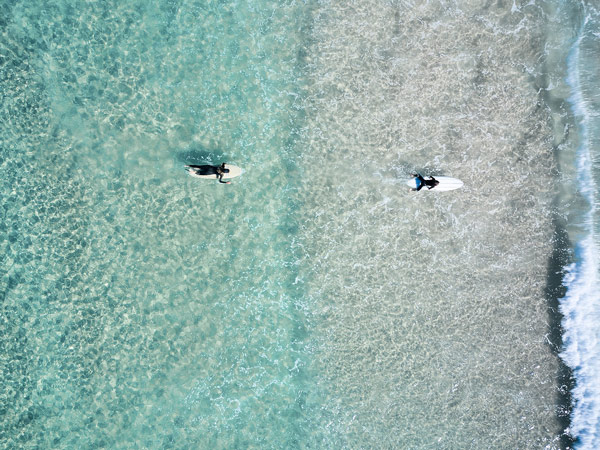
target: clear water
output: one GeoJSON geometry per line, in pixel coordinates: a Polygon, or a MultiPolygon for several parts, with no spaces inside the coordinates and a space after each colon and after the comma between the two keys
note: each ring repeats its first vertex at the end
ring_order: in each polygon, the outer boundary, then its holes
{"type": "Polygon", "coordinates": [[[306,321],[301,286],[296,285],[295,251],[290,235],[297,226],[293,193],[297,182],[293,128],[299,119],[293,100],[298,94],[296,51],[302,31],[302,12],[296,5],[262,4],[149,3],[87,2],[78,5],[25,2],[5,7],[2,16],[10,19],[3,34],[3,146],[2,150],[3,236],[3,359],[2,442],[9,446],[133,448],[230,448],[294,446],[306,430],[306,321]],[[185,175],[182,164],[225,161],[243,165],[247,174],[229,186],[201,182],[185,175]]]}
{"type": "Polygon", "coordinates": [[[0,111],[1,252],[0,377],[0,444],[6,448],[561,448],[568,405],[563,405],[552,306],[557,294],[547,287],[562,275],[552,272],[557,248],[570,258],[569,245],[557,236],[557,222],[576,243],[572,218],[586,213],[590,206],[576,189],[578,133],[569,105],[568,56],[580,30],[581,8],[551,3],[341,2],[258,2],[161,1],[151,2],[1,2],[0,67],[3,99],[0,111]],[[466,183],[459,192],[411,194],[402,182],[413,171],[458,177],[466,183]],[[242,166],[246,172],[228,186],[187,177],[183,164],[224,162],[242,166]]]}

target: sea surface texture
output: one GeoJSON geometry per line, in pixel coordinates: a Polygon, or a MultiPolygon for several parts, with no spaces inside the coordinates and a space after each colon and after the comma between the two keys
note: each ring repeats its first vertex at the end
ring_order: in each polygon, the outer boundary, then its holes
{"type": "Polygon", "coordinates": [[[520,2],[336,0],[310,1],[100,1],[0,1],[0,427],[0,448],[272,448],[551,449],[600,447],[599,220],[600,14],[592,2],[524,1],[520,2]],[[453,192],[411,192],[404,182],[415,172],[460,178],[465,187],[453,192]],[[187,176],[184,164],[240,165],[245,172],[228,185],[187,176]]]}
{"type": "Polygon", "coordinates": [[[574,372],[576,383],[573,395],[575,406],[572,416],[571,434],[578,437],[578,448],[597,449],[600,445],[600,213],[598,206],[600,195],[600,10],[595,2],[585,2],[581,4],[576,24],[576,36],[568,57],[568,83],[571,89],[569,101],[574,112],[577,131],[576,174],[578,201],[561,209],[570,213],[571,234],[575,249],[575,259],[568,267],[565,283],[568,290],[561,302],[561,310],[564,315],[564,350],[561,355],[574,372]]]}

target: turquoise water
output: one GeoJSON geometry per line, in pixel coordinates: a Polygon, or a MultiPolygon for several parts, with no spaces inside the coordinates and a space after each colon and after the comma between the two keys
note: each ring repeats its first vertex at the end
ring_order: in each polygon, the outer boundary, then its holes
{"type": "Polygon", "coordinates": [[[571,443],[564,429],[571,410],[561,376],[556,310],[555,253],[572,259],[571,243],[560,239],[572,215],[589,207],[575,190],[577,135],[569,103],[568,54],[578,35],[580,8],[545,2],[497,3],[394,2],[181,1],[0,2],[0,124],[0,250],[3,256],[0,283],[0,447],[15,448],[561,448],[571,443]],[[403,183],[412,171],[457,177],[466,182],[462,190],[440,195],[411,194],[403,183]],[[225,162],[244,167],[244,174],[229,185],[187,177],[183,165],[225,162]]]}
{"type": "Polygon", "coordinates": [[[294,131],[301,118],[293,99],[299,95],[297,45],[302,36],[302,10],[293,4],[127,3],[22,3],[4,7],[3,62],[3,123],[2,172],[4,217],[3,360],[2,442],[10,447],[203,448],[296,445],[308,428],[306,411],[307,320],[301,286],[296,285],[295,250],[289,236],[297,227],[294,195],[298,177],[294,131]],[[243,166],[247,174],[227,187],[186,177],[182,164],[229,161],[243,166]]]}

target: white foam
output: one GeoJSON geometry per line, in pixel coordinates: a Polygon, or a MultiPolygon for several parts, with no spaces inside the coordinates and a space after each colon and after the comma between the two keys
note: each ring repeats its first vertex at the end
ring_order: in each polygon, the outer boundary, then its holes
{"type": "Polygon", "coordinates": [[[570,434],[578,439],[578,448],[593,449],[600,445],[600,326],[600,310],[599,247],[594,231],[596,224],[596,214],[597,186],[592,175],[592,166],[591,141],[589,124],[594,112],[582,93],[581,76],[579,69],[580,55],[580,45],[584,37],[584,30],[591,17],[587,16],[569,57],[569,75],[568,80],[573,92],[570,100],[580,128],[581,142],[577,155],[578,178],[581,182],[580,192],[589,203],[589,209],[583,219],[581,226],[585,236],[577,243],[576,262],[567,268],[568,273],[565,279],[565,285],[568,289],[566,296],[561,301],[561,311],[564,316],[563,322],[564,332],[564,346],[561,357],[573,370],[576,381],[576,386],[573,391],[574,407],[571,418],[570,434]]]}

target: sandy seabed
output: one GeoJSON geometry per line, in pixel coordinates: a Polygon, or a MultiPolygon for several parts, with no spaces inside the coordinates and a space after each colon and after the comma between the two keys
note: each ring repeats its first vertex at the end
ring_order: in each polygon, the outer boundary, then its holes
{"type": "Polygon", "coordinates": [[[556,176],[549,114],[540,97],[535,72],[543,47],[542,12],[534,6],[511,12],[510,5],[486,8],[474,3],[453,7],[437,3],[327,2],[315,11],[314,52],[306,59],[311,78],[308,90],[305,167],[317,173],[305,187],[303,236],[306,243],[306,276],[320,322],[318,367],[328,386],[325,413],[340,442],[356,448],[537,448],[558,446],[556,379],[559,363],[547,342],[550,327],[546,295],[547,271],[553,245],[552,204],[556,176]],[[402,182],[414,171],[460,178],[466,185],[460,191],[444,193],[411,193],[402,182]]]}

